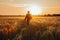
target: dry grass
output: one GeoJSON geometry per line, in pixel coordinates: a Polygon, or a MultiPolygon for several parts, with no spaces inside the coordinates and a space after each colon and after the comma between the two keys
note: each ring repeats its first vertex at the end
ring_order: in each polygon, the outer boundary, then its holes
{"type": "Polygon", "coordinates": [[[60,17],[33,17],[32,20],[31,20],[29,25],[28,26],[24,20],[24,17],[16,17],[12,18],[14,17],[10,18],[12,17],[8,18],[10,17],[6,18],[8,17],[2,17],[4,18],[0,17],[0,33],[1,37],[0,35],[0,40],[9,40],[7,39],[12,40],[59,40],[60,38],[60,33],[59,35],[60,31],[60,17]]]}

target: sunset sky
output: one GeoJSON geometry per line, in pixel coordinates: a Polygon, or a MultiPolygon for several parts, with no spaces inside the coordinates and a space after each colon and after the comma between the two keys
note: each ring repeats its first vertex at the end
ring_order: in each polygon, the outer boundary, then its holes
{"type": "MultiPolygon", "coordinates": [[[[40,9],[39,12],[39,14],[56,14],[56,13],[60,14],[60,0],[0,0],[0,15],[17,15],[26,14],[27,12],[27,8],[31,6],[34,6],[32,7],[37,6],[38,6],[38,9],[40,9]]],[[[37,11],[38,11],[38,10],[37,9],[37,11]]]]}

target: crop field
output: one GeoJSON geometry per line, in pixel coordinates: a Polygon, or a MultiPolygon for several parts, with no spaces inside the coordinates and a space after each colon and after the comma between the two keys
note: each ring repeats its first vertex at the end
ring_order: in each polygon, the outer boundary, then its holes
{"type": "Polygon", "coordinates": [[[0,17],[0,40],[60,40],[60,17],[33,17],[31,20],[29,25],[27,25],[26,20],[25,22],[24,17],[0,17]]]}

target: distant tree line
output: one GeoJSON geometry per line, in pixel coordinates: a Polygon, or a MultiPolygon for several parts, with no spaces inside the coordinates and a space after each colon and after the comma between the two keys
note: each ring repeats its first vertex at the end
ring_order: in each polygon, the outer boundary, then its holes
{"type": "Polygon", "coordinates": [[[60,14],[53,14],[53,16],[60,16],[60,14]]]}
{"type": "Polygon", "coordinates": [[[60,16],[60,14],[51,14],[53,15],[49,14],[47,15],[43,15],[46,16],[60,16]]]}

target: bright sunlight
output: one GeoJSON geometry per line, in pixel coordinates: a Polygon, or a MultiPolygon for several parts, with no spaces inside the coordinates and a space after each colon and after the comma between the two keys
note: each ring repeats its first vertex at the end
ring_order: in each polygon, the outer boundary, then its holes
{"type": "Polygon", "coordinates": [[[42,10],[39,6],[33,5],[32,5],[28,7],[28,9],[32,15],[37,15],[41,14],[42,10]]]}

